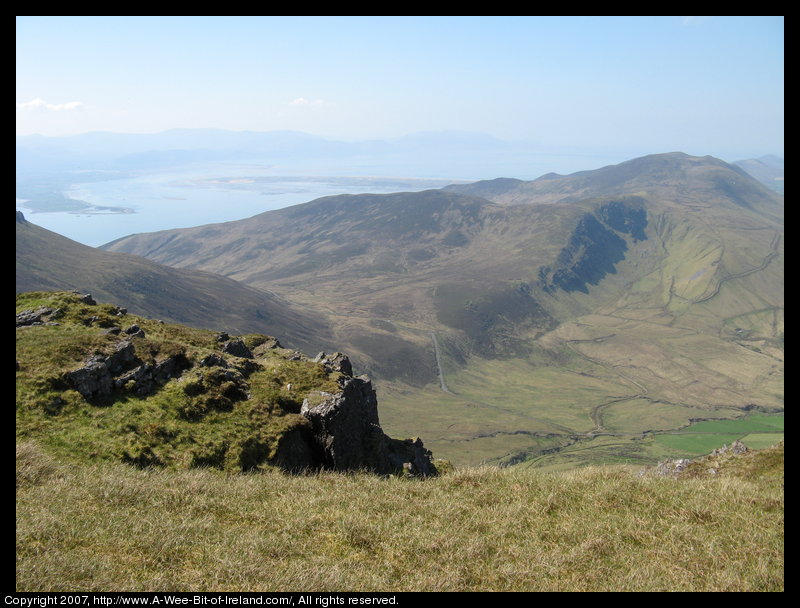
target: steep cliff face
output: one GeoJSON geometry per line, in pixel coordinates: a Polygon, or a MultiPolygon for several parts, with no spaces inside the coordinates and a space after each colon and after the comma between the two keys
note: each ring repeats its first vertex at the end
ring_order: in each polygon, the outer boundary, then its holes
{"type": "Polygon", "coordinates": [[[554,264],[540,269],[538,284],[551,294],[555,289],[562,289],[568,292],[577,291],[588,293],[589,285],[597,285],[605,276],[616,272],[616,264],[624,259],[628,246],[624,236],[628,236],[635,240],[646,240],[647,217],[645,209],[638,202],[622,201],[612,201],[598,207],[593,213],[587,213],[580,219],[567,244],[560,252],[554,264]]]}

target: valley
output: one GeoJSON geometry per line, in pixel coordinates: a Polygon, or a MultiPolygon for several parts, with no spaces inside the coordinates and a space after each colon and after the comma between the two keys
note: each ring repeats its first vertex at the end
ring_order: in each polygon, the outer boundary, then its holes
{"type": "Polygon", "coordinates": [[[356,366],[376,379],[383,424],[396,435],[420,434],[435,454],[459,464],[506,463],[557,466],[599,462],[651,463],[665,454],[655,435],[685,428],[695,420],[738,419],[750,412],[783,412],[783,201],[737,168],[712,158],[673,153],[652,156],[569,176],[548,175],[534,181],[495,180],[420,192],[331,196],[237,222],[130,236],[108,244],[105,249],[136,254],[170,266],[218,273],[256,288],[270,290],[328,320],[336,342],[351,355],[356,366]]]}

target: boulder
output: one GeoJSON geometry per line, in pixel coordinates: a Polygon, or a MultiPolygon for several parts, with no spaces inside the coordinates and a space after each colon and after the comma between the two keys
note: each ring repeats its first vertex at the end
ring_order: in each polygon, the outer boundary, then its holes
{"type": "Polygon", "coordinates": [[[228,354],[238,357],[250,359],[253,359],[253,354],[241,339],[235,339],[227,342],[222,346],[222,351],[228,354]]]}
{"type": "Polygon", "coordinates": [[[99,355],[91,358],[80,368],[65,374],[65,378],[71,385],[76,390],[85,398],[89,399],[97,397],[108,396],[112,391],[114,386],[113,379],[106,363],[106,357],[99,355]]]}
{"type": "Polygon", "coordinates": [[[62,309],[55,309],[43,306],[33,310],[26,310],[16,314],[16,327],[20,327],[36,325],[54,324],[53,320],[58,318],[63,315],[62,309]]]}
{"type": "Polygon", "coordinates": [[[134,324],[122,331],[131,337],[145,337],[145,333],[138,325],[134,324]]]}
{"type": "Polygon", "coordinates": [[[313,361],[316,363],[321,363],[325,369],[327,373],[338,372],[345,374],[347,376],[352,376],[353,374],[352,364],[347,356],[340,352],[333,353],[331,356],[321,351],[313,361]]]}

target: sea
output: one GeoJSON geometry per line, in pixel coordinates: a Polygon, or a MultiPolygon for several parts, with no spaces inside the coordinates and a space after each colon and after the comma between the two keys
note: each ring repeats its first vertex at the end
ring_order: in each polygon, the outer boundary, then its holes
{"type": "Polygon", "coordinates": [[[88,246],[97,247],[130,234],[189,227],[244,219],[268,211],[308,202],[322,197],[341,194],[411,192],[498,177],[514,177],[532,179],[552,170],[565,173],[607,165],[627,159],[602,155],[562,158],[529,155],[515,158],[496,158],[470,164],[441,162],[433,166],[430,159],[395,159],[376,163],[365,160],[361,163],[333,164],[297,163],[281,166],[254,160],[250,161],[199,163],[161,170],[153,170],[102,181],[81,182],[79,173],[64,192],[65,196],[85,202],[89,205],[78,212],[38,212],[26,206],[26,200],[16,199],[16,207],[30,222],[88,246]]]}

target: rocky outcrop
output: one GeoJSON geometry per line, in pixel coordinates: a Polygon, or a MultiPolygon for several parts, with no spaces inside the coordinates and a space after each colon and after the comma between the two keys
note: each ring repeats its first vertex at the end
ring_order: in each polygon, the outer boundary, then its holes
{"type": "Polygon", "coordinates": [[[312,392],[303,402],[300,413],[311,422],[313,448],[323,467],[335,470],[366,470],[382,474],[391,474],[401,472],[414,476],[429,476],[437,474],[430,451],[426,450],[419,439],[401,441],[388,437],[379,425],[376,394],[368,377],[344,377],[341,383],[342,390],[338,393],[312,392]]]}
{"type": "Polygon", "coordinates": [[[744,443],[737,439],[729,445],[725,444],[720,448],[715,449],[711,452],[711,456],[717,456],[729,454],[732,455],[740,455],[750,450],[744,443]]]}
{"type": "Polygon", "coordinates": [[[253,359],[253,354],[241,339],[228,340],[223,346],[221,350],[225,353],[238,357],[250,359],[253,359]]]}
{"type": "MultiPolygon", "coordinates": [[[[89,294],[61,292],[18,296],[17,333],[17,382],[25,387],[26,407],[49,416],[59,416],[67,405],[102,416],[108,411],[121,408],[126,428],[116,433],[109,454],[135,466],[213,467],[247,472],[276,467],[291,473],[322,469],[428,476],[437,474],[431,455],[419,439],[396,440],[386,436],[379,424],[376,392],[367,377],[353,377],[353,367],[347,355],[319,353],[315,359],[281,347],[277,339],[259,333],[240,336],[159,325],[160,321],[149,320],[133,315],[124,321],[125,310],[109,304],[97,305],[89,294]],[[47,337],[59,336],[65,356],[48,359],[48,376],[45,383],[37,376],[38,358],[49,357],[47,337]],[[155,423],[151,409],[164,411],[155,423]],[[166,399],[157,394],[166,386],[166,399]],[[34,327],[50,323],[63,327],[34,327]]],[[[103,433],[107,426],[92,424],[92,432],[103,433]]]]}
{"type": "Polygon", "coordinates": [[[150,394],[165,383],[171,378],[179,376],[181,372],[189,366],[188,360],[181,354],[170,356],[159,362],[146,363],[137,357],[134,344],[127,339],[116,344],[115,352],[109,355],[96,354],[91,357],[79,368],[65,374],[64,379],[86,399],[95,399],[109,396],[115,390],[125,389],[140,396],[150,394]]]}
{"type": "Polygon", "coordinates": [[[715,449],[707,455],[694,459],[669,459],[658,463],[654,470],[655,475],[676,477],[689,472],[717,475],[720,469],[720,464],[726,458],[737,457],[750,451],[746,445],[737,439],[729,445],[724,445],[720,448],[715,449]]]}
{"type": "Polygon", "coordinates": [[[661,476],[675,476],[685,471],[692,461],[688,459],[667,459],[669,460],[662,461],[657,464],[654,470],[655,474],[661,476]]]}
{"type": "Polygon", "coordinates": [[[335,372],[339,372],[349,376],[353,375],[352,365],[347,356],[342,353],[338,352],[328,355],[321,351],[314,360],[315,363],[321,363],[328,373],[335,372]]]}
{"type": "Polygon", "coordinates": [[[36,309],[26,310],[16,314],[16,328],[21,327],[43,325],[50,325],[57,324],[54,320],[60,317],[63,313],[61,309],[56,309],[42,306],[36,309]]]}

